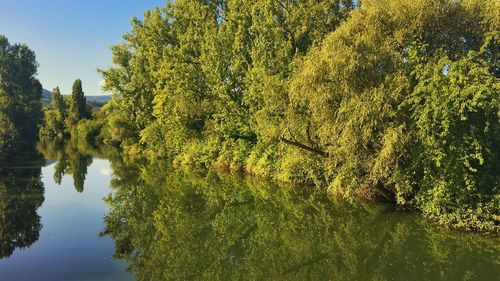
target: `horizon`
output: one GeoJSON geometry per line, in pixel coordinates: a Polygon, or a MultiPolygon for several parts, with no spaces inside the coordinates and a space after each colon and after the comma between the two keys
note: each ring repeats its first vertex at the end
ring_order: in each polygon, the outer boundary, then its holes
{"type": "Polygon", "coordinates": [[[123,41],[122,36],[131,30],[130,20],[134,17],[142,19],[144,12],[158,6],[163,7],[166,1],[160,0],[137,1],[133,0],[111,0],[105,1],[89,0],[84,3],[74,0],[62,0],[40,1],[21,0],[13,1],[0,0],[0,34],[5,35],[11,44],[26,44],[34,51],[39,65],[37,77],[42,84],[44,89],[51,91],[58,85],[63,95],[70,95],[73,82],[77,79],[81,79],[85,96],[99,96],[112,94],[99,89],[102,77],[96,70],[110,68],[112,56],[110,47],[123,41]]]}

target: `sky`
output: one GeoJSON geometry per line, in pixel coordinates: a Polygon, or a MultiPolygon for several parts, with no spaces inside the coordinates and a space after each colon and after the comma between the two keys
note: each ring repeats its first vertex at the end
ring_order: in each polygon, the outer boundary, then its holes
{"type": "Polygon", "coordinates": [[[38,77],[45,89],[51,90],[58,85],[63,94],[70,94],[73,81],[81,78],[85,95],[98,95],[103,94],[99,86],[102,76],[95,70],[110,68],[112,55],[109,47],[122,41],[122,36],[132,29],[130,22],[133,16],[141,18],[144,12],[157,6],[164,6],[166,0],[0,0],[0,34],[5,35],[11,44],[18,43],[27,44],[35,53],[39,64],[38,77]]]}

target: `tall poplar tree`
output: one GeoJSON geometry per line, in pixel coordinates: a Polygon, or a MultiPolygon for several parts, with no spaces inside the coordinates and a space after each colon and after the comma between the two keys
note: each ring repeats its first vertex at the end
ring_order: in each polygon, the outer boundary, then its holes
{"type": "Polygon", "coordinates": [[[64,118],[66,114],[65,113],[66,108],[64,100],[60,92],[60,91],[59,87],[55,87],[57,88],[54,88],[51,94],[52,98],[52,107],[57,113],[61,119],[65,119],[64,118]]]}
{"type": "Polygon", "coordinates": [[[72,89],[72,93],[70,101],[68,116],[68,120],[69,124],[76,124],[79,120],[91,117],[86,107],[86,99],[82,87],[82,83],[80,79],[77,79],[74,83],[72,89]]]}

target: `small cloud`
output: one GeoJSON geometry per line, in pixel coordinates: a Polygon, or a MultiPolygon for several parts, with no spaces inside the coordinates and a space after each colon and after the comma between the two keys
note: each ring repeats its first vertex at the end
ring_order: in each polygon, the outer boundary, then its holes
{"type": "Polygon", "coordinates": [[[109,168],[102,168],[104,169],[100,169],[99,172],[99,173],[103,175],[110,176],[112,174],[112,170],[109,168]]]}
{"type": "Polygon", "coordinates": [[[102,81],[101,79],[98,83],[98,85],[101,89],[105,86],[106,82],[104,79],[102,81]]]}

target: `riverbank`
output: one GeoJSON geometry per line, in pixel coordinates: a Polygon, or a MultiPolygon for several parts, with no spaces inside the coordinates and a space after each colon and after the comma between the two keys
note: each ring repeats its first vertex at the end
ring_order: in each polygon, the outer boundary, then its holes
{"type": "Polygon", "coordinates": [[[436,226],[416,213],[398,211],[393,205],[370,202],[348,202],[327,197],[323,190],[274,184],[256,178],[204,169],[174,169],[169,161],[140,161],[128,159],[111,147],[87,147],[73,143],[63,145],[39,144],[40,151],[48,159],[58,159],[55,163],[41,169],[33,167],[33,185],[27,185],[26,177],[0,177],[0,187],[22,192],[1,198],[17,207],[3,216],[17,223],[22,216],[24,224],[11,224],[10,232],[22,232],[27,223],[38,221],[27,217],[38,217],[42,224],[31,237],[36,237],[31,246],[16,250],[11,256],[0,259],[0,271],[5,280],[31,280],[34,275],[40,280],[69,279],[112,279],[145,281],[154,279],[169,280],[305,280],[372,280],[376,279],[427,280],[492,280],[499,274],[499,237],[445,229],[436,226]],[[35,205],[25,200],[42,191],[43,199],[35,205]],[[30,260],[30,270],[19,270],[30,260]]]}

